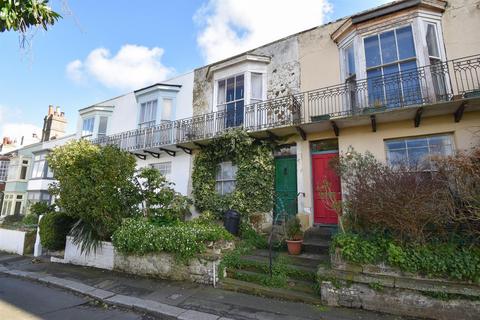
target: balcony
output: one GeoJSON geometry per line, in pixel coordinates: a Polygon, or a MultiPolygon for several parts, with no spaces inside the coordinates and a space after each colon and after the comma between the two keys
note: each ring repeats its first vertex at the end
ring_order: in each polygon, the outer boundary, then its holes
{"type": "Polygon", "coordinates": [[[376,130],[376,122],[404,120],[411,118],[418,127],[422,115],[436,115],[452,113],[455,121],[460,121],[465,107],[480,110],[480,55],[475,55],[372,78],[347,82],[342,84],[300,93],[248,105],[238,110],[233,108],[169,122],[165,122],[148,128],[142,128],[96,139],[92,142],[102,145],[111,144],[131,152],[145,151],[149,153],[160,148],[172,149],[177,147],[186,150],[217,136],[232,128],[240,127],[257,137],[269,135],[282,135],[296,132],[305,133],[332,128],[338,136],[340,127],[369,124],[376,130]]]}

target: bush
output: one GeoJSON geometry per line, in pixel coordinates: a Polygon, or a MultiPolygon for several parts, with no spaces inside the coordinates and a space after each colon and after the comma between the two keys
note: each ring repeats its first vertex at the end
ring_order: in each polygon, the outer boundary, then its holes
{"type": "Polygon", "coordinates": [[[23,225],[30,226],[37,225],[39,217],[35,214],[27,214],[27,215],[23,217],[22,222],[23,225]]]}
{"type": "Polygon", "coordinates": [[[45,215],[40,222],[39,226],[40,228],[40,235],[41,243],[43,247],[49,250],[61,250],[65,248],[66,241],[66,237],[70,231],[73,225],[74,221],[71,217],[62,212],[52,212],[45,215]]]}
{"type": "Polygon", "coordinates": [[[151,253],[164,252],[173,253],[178,260],[187,261],[196,254],[206,251],[206,242],[224,240],[230,240],[234,238],[221,226],[214,224],[208,224],[189,222],[180,222],[176,224],[160,226],[145,219],[125,219],[120,227],[116,231],[112,237],[112,241],[115,248],[120,252],[124,254],[128,254],[143,255],[151,253]]]}
{"type": "Polygon", "coordinates": [[[168,182],[164,176],[156,169],[152,168],[143,168],[137,176],[139,182],[140,190],[142,197],[142,202],[144,206],[144,215],[151,221],[161,225],[174,223],[179,221],[183,221],[188,213],[191,202],[189,198],[178,193],[171,187],[173,183],[168,182]]]}
{"type": "Polygon", "coordinates": [[[38,216],[41,216],[39,215],[50,213],[55,211],[55,205],[49,205],[48,203],[41,201],[40,202],[36,202],[31,204],[29,209],[31,214],[38,216]]]}
{"type": "Polygon", "coordinates": [[[397,241],[380,236],[362,237],[357,234],[346,233],[344,234],[338,234],[333,238],[332,249],[339,248],[342,256],[345,260],[356,263],[364,264],[384,262],[390,266],[397,267],[404,271],[420,274],[431,277],[444,277],[457,280],[472,281],[476,283],[480,283],[480,248],[476,247],[468,248],[458,243],[402,244],[397,241]]]}
{"type": "Polygon", "coordinates": [[[124,218],[139,214],[139,205],[141,198],[138,190],[133,181],[136,161],[132,155],[113,146],[99,147],[86,140],[79,140],[70,142],[53,150],[48,156],[48,162],[53,171],[58,182],[51,184],[50,194],[58,196],[57,205],[65,212],[76,221],[71,233],[75,244],[80,245],[82,252],[87,252],[99,245],[101,241],[109,241],[113,233],[120,225],[124,218]]]}
{"type": "Polygon", "coordinates": [[[450,197],[450,204],[447,208],[449,217],[452,221],[456,232],[466,236],[468,241],[480,244],[480,147],[476,147],[468,152],[460,152],[452,156],[434,158],[433,160],[437,169],[435,176],[436,180],[445,185],[450,197]]]}
{"type": "Polygon", "coordinates": [[[437,237],[446,236],[448,229],[448,208],[450,204],[450,197],[444,183],[434,178],[430,172],[416,171],[406,167],[391,167],[378,161],[369,152],[364,155],[352,151],[348,154],[340,157],[339,171],[345,188],[346,195],[344,199],[345,221],[345,229],[360,233],[370,233],[374,232],[387,233],[400,240],[407,241],[424,242],[433,236],[437,237]]]}
{"type": "Polygon", "coordinates": [[[13,215],[7,215],[3,220],[2,225],[11,225],[16,223],[21,222],[24,217],[23,215],[15,214],[13,215]]]}

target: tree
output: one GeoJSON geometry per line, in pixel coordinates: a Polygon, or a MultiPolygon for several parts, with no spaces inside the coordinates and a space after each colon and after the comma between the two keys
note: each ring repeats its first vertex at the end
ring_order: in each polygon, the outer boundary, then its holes
{"type": "Polygon", "coordinates": [[[0,32],[13,30],[22,33],[26,33],[30,27],[42,27],[45,31],[61,17],[61,15],[51,9],[48,5],[48,0],[0,0],[0,32]]]}
{"type": "Polygon", "coordinates": [[[132,155],[113,146],[99,147],[85,140],[71,142],[65,145],[56,148],[49,154],[48,159],[49,166],[53,169],[57,183],[52,184],[50,190],[52,195],[58,196],[56,203],[60,209],[77,221],[72,228],[71,234],[75,243],[81,246],[81,250],[87,252],[97,247],[101,241],[109,241],[113,233],[121,223],[123,218],[129,217],[139,214],[138,205],[142,200],[133,180],[135,172],[135,160],[132,155]]]}

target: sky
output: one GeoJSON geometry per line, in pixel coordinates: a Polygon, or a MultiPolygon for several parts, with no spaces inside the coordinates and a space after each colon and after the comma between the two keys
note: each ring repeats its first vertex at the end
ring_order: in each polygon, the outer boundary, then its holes
{"type": "Polygon", "coordinates": [[[41,127],[49,105],[60,106],[68,120],[67,133],[74,133],[76,125],[78,110],[96,103],[192,70],[203,65],[231,56],[280,38],[388,2],[383,0],[181,0],[174,1],[159,0],[50,0],[50,4],[54,10],[61,13],[63,18],[48,31],[36,30],[31,33],[29,44],[25,49],[20,48],[18,34],[11,32],[0,33],[0,138],[6,136],[19,140],[23,135],[28,142],[33,132],[41,136],[41,127]]]}

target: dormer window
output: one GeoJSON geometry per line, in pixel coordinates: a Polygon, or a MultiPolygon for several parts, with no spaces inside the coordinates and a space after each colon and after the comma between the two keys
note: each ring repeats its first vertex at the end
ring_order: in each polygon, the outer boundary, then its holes
{"type": "Polygon", "coordinates": [[[147,128],[155,125],[156,123],[157,109],[157,100],[155,99],[156,100],[151,100],[140,104],[140,109],[139,128],[147,128]]]}
{"type": "Polygon", "coordinates": [[[89,137],[93,135],[94,129],[94,117],[90,117],[83,119],[82,130],[82,137],[89,137]]]}

